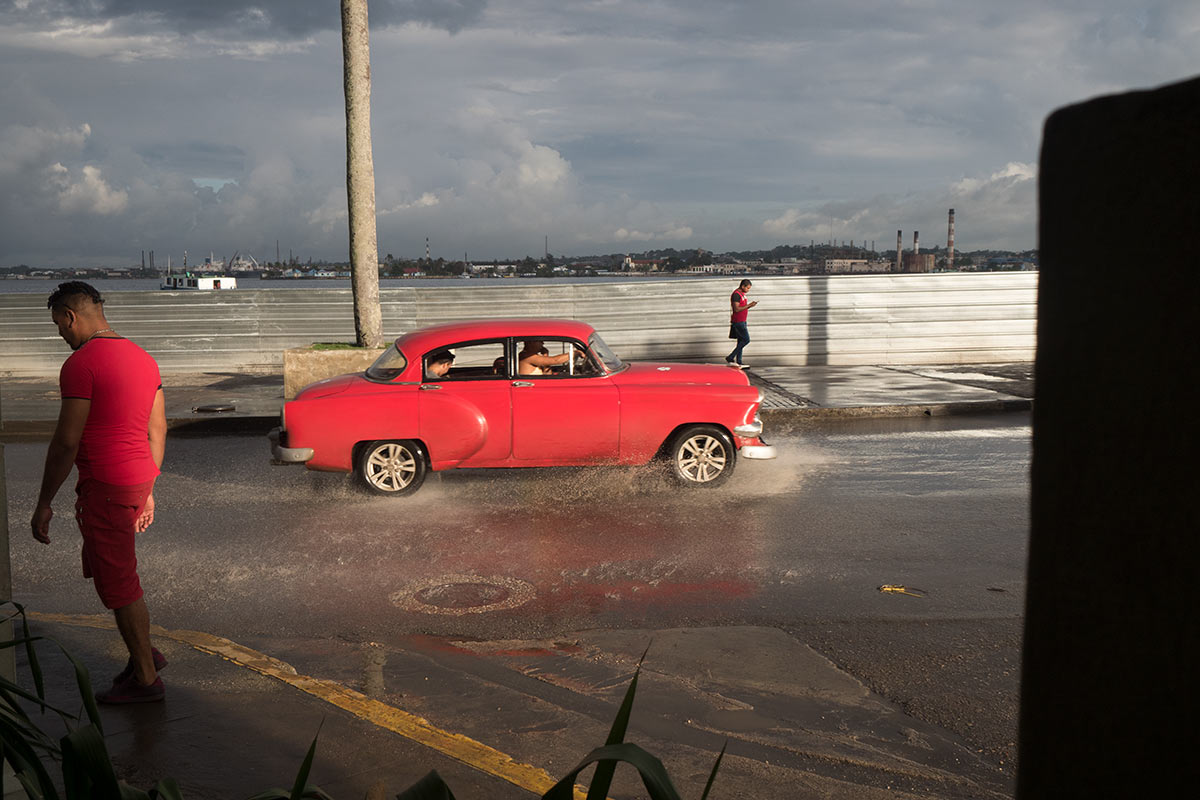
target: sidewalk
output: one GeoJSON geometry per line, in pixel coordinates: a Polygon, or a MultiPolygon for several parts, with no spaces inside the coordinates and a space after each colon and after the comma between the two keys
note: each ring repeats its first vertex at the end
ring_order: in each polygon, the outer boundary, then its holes
{"type": "MultiPolygon", "coordinates": [[[[1003,364],[892,366],[816,366],[794,367],[753,366],[747,371],[752,383],[764,391],[762,414],[766,421],[786,421],[814,417],[887,417],[1018,411],[1031,409],[1033,393],[1032,362],[1003,364]]],[[[282,400],[282,376],[277,373],[203,373],[164,375],[168,421],[173,433],[184,435],[262,433],[277,424],[282,400]]],[[[35,378],[0,378],[0,438],[6,441],[45,438],[52,433],[58,410],[58,391],[55,377],[35,378]]]]}

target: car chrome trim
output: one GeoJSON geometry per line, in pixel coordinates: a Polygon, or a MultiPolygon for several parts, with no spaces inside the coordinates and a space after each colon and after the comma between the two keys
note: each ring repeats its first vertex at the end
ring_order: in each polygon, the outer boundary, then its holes
{"type": "Polygon", "coordinates": [[[763,424],[760,418],[756,416],[753,422],[741,425],[734,428],[734,434],[738,436],[749,438],[759,436],[763,430],[763,424]]]}
{"type": "Polygon", "coordinates": [[[513,381],[511,386],[520,388],[531,387],[535,385],[533,382],[527,381],[513,381]]]}
{"type": "Polygon", "coordinates": [[[281,429],[277,427],[268,432],[268,438],[271,443],[271,450],[274,462],[278,464],[298,464],[307,462],[314,457],[314,450],[310,448],[293,448],[281,446],[281,429]]]}
{"type": "Polygon", "coordinates": [[[440,390],[443,386],[436,384],[420,384],[420,390],[440,390]]]}
{"type": "Polygon", "coordinates": [[[764,460],[773,459],[777,457],[776,447],[769,445],[748,445],[742,447],[739,451],[740,456],[747,459],[758,460],[764,460]]]}

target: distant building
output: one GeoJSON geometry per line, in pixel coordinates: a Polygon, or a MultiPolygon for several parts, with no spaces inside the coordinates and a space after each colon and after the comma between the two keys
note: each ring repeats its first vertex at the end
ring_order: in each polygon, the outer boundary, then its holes
{"type": "Polygon", "coordinates": [[[932,253],[920,253],[904,252],[902,259],[902,271],[906,273],[929,273],[934,271],[935,261],[935,255],[932,253]]]}
{"type": "Polygon", "coordinates": [[[864,273],[882,273],[891,271],[891,262],[884,260],[879,260],[840,258],[826,258],[823,263],[823,271],[827,274],[864,273]]]}
{"type": "Polygon", "coordinates": [[[660,271],[666,263],[666,259],[635,259],[626,255],[622,267],[626,271],[660,271]]]}

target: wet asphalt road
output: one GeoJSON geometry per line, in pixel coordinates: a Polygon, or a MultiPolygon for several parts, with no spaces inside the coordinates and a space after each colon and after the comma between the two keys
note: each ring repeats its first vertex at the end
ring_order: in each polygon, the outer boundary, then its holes
{"type": "MultiPolygon", "coordinates": [[[[153,621],[166,627],[201,629],[303,661],[310,674],[346,672],[345,654],[369,641],[398,648],[432,640],[542,642],[583,630],[763,626],[787,631],[920,720],[955,732],[1009,781],[1014,759],[1019,655],[1028,526],[1029,415],[1002,415],[824,423],[772,437],[782,456],[774,462],[741,462],[731,481],[717,490],[679,490],[653,468],[452,472],[432,477],[413,498],[373,498],[357,492],[348,477],[269,465],[265,439],[250,437],[172,439],[158,491],[159,520],[138,546],[153,621]],[[885,583],[920,590],[920,597],[878,591],[885,583]]],[[[16,598],[43,612],[100,613],[90,586],[80,579],[69,492],[60,493],[50,549],[34,543],[26,532],[45,444],[9,444],[6,452],[16,598]]]]}

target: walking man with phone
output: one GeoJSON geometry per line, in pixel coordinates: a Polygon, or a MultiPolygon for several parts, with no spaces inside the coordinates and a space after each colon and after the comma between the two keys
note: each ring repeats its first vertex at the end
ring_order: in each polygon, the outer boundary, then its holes
{"type": "Polygon", "coordinates": [[[736,339],[736,345],[733,351],[726,357],[726,363],[730,366],[745,370],[748,365],[744,364],[742,358],[744,348],[750,341],[747,319],[749,310],[757,305],[757,301],[748,301],[746,297],[752,286],[752,282],[748,279],[743,279],[740,283],[738,289],[731,294],[731,313],[729,338],[736,339]]]}

